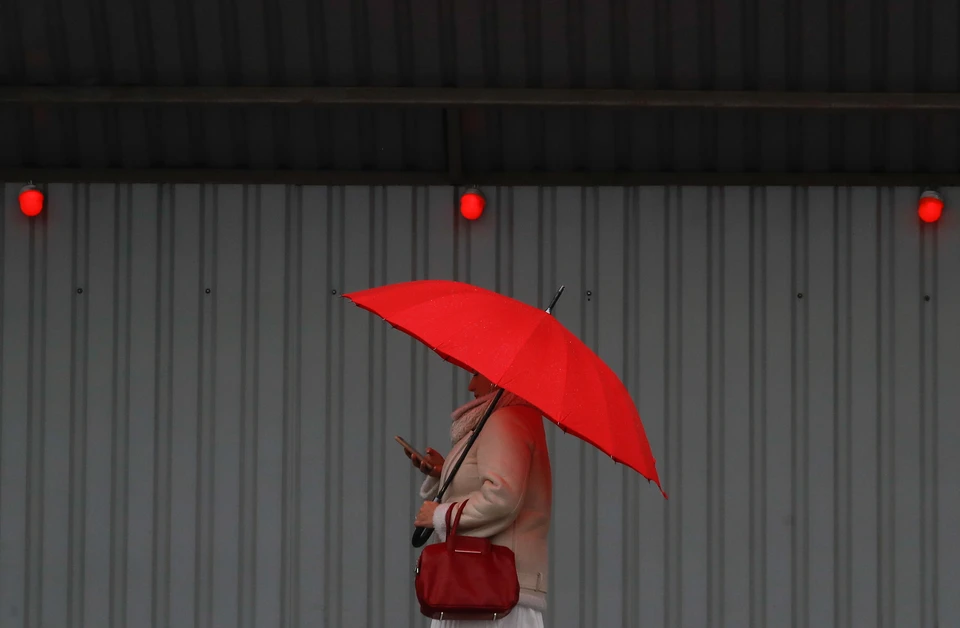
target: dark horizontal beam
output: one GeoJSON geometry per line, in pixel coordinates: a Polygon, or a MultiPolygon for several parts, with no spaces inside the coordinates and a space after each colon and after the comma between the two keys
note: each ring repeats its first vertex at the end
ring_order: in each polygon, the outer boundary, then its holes
{"type": "Polygon", "coordinates": [[[169,87],[106,86],[102,87],[22,86],[2,86],[0,90],[0,104],[51,105],[222,105],[355,106],[480,107],[531,107],[738,110],[818,111],[825,112],[876,111],[960,111],[960,93],[812,92],[766,91],[658,91],[607,89],[440,88],[426,87],[253,87],[245,86],[169,87]]]}
{"type": "Polygon", "coordinates": [[[12,182],[59,183],[257,184],[391,186],[445,186],[461,184],[495,186],[628,186],[658,185],[743,186],[906,186],[910,187],[941,186],[960,186],[960,172],[940,173],[912,173],[692,172],[508,172],[466,173],[456,181],[446,172],[336,171],[304,170],[140,169],[0,169],[0,181],[12,182]]]}

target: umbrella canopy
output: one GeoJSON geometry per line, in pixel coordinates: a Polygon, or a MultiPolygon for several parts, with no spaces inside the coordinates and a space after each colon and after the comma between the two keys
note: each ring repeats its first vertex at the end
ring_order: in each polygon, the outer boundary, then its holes
{"type": "Polygon", "coordinates": [[[626,388],[612,370],[589,348],[549,313],[495,292],[460,282],[437,280],[423,280],[394,284],[343,295],[361,308],[378,315],[394,327],[417,339],[449,362],[472,372],[478,372],[497,385],[527,400],[564,431],[585,441],[654,482],[662,490],[650,446],[637,410],[626,388]]]}

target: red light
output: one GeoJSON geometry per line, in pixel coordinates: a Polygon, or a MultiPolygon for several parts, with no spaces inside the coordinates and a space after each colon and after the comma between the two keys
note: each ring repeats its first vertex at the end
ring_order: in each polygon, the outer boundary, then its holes
{"type": "Polygon", "coordinates": [[[463,195],[460,200],[460,210],[462,215],[468,220],[477,220],[483,213],[485,205],[485,200],[481,192],[474,188],[469,188],[463,195]]]}
{"type": "Polygon", "coordinates": [[[31,184],[23,187],[19,195],[19,201],[21,210],[26,216],[31,217],[37,216],[43,210],[44,194],[31,184]]]}
{"type": "Polygon", "coordinates": [[[933,191],[926,191],[921,196],[918,206],[918,214],[921,220],[928,223],[936,222],[941,217],[944,204],[939,194],[933,191]]]}

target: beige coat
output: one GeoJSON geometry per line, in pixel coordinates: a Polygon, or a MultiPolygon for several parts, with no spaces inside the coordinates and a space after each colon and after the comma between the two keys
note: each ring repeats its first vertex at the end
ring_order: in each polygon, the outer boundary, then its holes
{"type": "MultiPolygon", "coordinates": [[[[440,541],[446,539],[445,514],[451,504],[468,499],[457,533],[475,537],[490,538],[492,543],[510,548],[515,554],[521,593],[520,604],[540,610],[546,610],[548,559],[548,536],[550,523],[552,492],[551,469],[545,437],[543,420],[539,411],[531,406],[515,405],[496,410],[490,417],[457,473],[434,516],[434,526],[440,541]]],[[[470,433],[455,445],[446,458],[441,478],[427,478],[421,490],[423,499],[433,499],[460,456],[470,437],[470,433]]]]}

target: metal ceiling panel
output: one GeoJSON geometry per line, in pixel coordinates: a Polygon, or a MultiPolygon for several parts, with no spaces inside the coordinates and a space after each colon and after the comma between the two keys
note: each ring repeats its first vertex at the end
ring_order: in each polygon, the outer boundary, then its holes
{"type": "MultiPolygon", "coordinates": [[[[955,35],[960,11],[952,0],[831,1],[827,0],[569,0],[488,0],[460,3],[413,0],[285,0],[270,4],[255,0],[70,0],[4,0],[0,5],[0,85],[258,85],[531,87],[875,91],[956,91],[960,85],[960,49],[955,35]]],[[[936,172],[960,168],[957,115],[813,115],[643,113],[474,111],[463,112],[463,161],[468,170],[527,169],[761,170],[765,169],[936,172]]],[[[0,149],[5,164],[47,166],[174,164],[188,167],[397,168],[428,170],[446,164],[439,112],[366,116],[355,112],[222,111],[113,112],[104,107],[89,115],[66,111],[0,109],[2,138],[17,138],[0,149]]]]}

